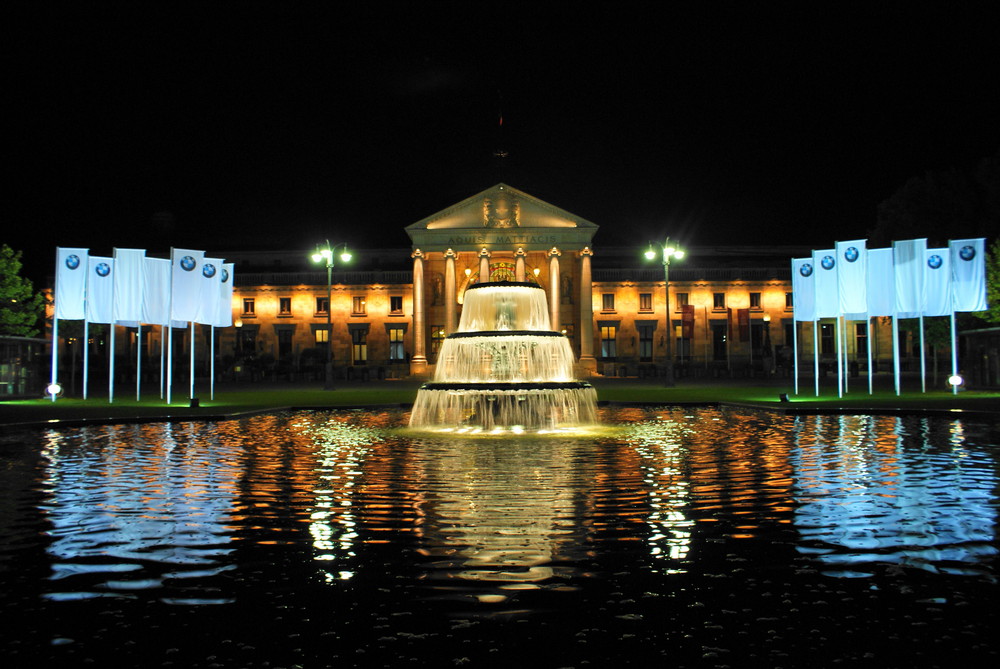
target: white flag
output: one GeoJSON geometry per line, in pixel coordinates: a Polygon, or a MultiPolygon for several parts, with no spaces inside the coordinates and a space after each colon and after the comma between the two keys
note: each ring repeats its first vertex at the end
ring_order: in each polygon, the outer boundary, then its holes
{"type": "Polygon", "coordinates": [[[815,321],[815,273],[812,258],[792,259],[793,318],[797,321],[815,321]]]}
{"type": "Polygon", "coordinates": [[[113,316],[115,322],[124,324],[141,322],[143,318],[143,295],[146,279],[145,251],[140,249],[124,249],[114,248],[114,267],[113,284],[114,288],[113,307],[113,316]]]}
{"type": "Polygon", "coordinates": [[[867,316],[892,316],[895,308],[895,280],[892,248],[868,249],[867,310],[867,316]]]}
{"type": "Polygon", "coordinates": [[[113,316],[113,272],[114,260],[110,257],[89,256],[88,261],[87,284],[87,319],[93,323],[111,323],[113,316]]]}
{"type": "Polygon", "coordinates": [[[925,255],[923,315],[927,317],[934,316],[943,316],[952,314],[951,289],[951,278],[950,257],[947,248],[925,249],[925,255]]]}
{"type": "Polygon", "coordinates": [[[924,252],[928,246],[926,238],[893,242],[894,258],[895,292],[895,304],[896,316],[900,318],[915,318],[921,315],[923,308],[923,282],[925,261],[924,252]]]}
{"type": "Polygon", "coordinates": [[[204,251],[171,248],[171,320],[176,321],[196,321],[200,304],[201,272],[204,255],[204,251]]]}
{"type": "Polygon", "coordinates": [[[200,324],[213,325],[218,315],[218,304],[221,294],[222,259],[205,257],[199,273],[201,286],[199,290],[199,308],[195,321],[200,324]]]}
{"type": "Polygon", "coordinates": [[[988,308],[985,272],[985,239],[970,239],[950,240],[949,245],[951,259],[953,307],[955,311],[983,311],[988,308]]]}
{"type": "Polygon", "coordinates": [[[867,273],[868,261],[866,245],[866,240],[855,240],[843,242],[836,242],[836,255],[840,313],[860,319],[865,318],[867,314],[867,273]]]}
{"type": "Polygon", "coordinates": [[[71,248],[57,247],[57,254],[55,280],[54,318],[61,319],[80,320],[85,318],[86,278],[88,270],[88,259],[89,249],[83,248],[71,248]]]}
{"type": "Polygon", "coordinates": [[[170,260],[166,259],[146,257],[145,261],[146,267],[146,280],[143,297],[143,314],[140,320],[145,323],[159,325],[166,325],[169,320],[170,276],[170,260]]]}
{"type": "Polygon", "coordinates": [[[815,278],[815,313],[816,319],[841,316],[838,288],[836,250],[832,249],[826,250],[814,250],[812,255],[815,278]]]}
{"type": "Polygon", "coordinates": [[[229,327],[233,324],[232,317],[232,301],[234,278],[234,263],[223,263],[220,282],[220,295],[218,303],[218,311],[215,322],[212,324],[216,327],[229,327]]]}

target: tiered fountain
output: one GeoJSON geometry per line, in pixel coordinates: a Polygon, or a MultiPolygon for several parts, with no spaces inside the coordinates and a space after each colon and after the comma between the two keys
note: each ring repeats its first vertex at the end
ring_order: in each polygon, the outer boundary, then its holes
{"type": "Polygon", "coordinates": [[[458,331],[448,336],[441,346],[433,381],[421,386],[411,414],[410,427],[426,429],[447,429],[465,432],[552,431],[596,423],[596,392],[590,384],[575,380],[573,373],[574,358],[567,337],[551,329],[544,290],[534,283],[496,282],[471,285],[467,290],[458,331]]]}

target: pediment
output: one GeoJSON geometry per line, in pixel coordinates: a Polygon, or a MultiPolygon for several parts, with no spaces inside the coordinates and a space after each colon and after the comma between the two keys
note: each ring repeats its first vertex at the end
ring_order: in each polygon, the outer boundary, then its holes
{"type": "Polygon", "coordinates": [[[598,225],[500,182],[492,187],[408,226],[406,230],[412,239],[415,232],[437,230],[479,232],[499,230],[538,229],[587,229],[595,233],[598,225]]]}

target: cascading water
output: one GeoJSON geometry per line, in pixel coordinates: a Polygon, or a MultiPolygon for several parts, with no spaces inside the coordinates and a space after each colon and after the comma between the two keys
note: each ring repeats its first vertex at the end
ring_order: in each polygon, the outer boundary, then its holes
{"type": "Polygon", "coordinates": [[[575,380],[573,373],[574,358],[567,338],[552,330],[544,291],[534,283],[499,282],[473,285],[467,289],[459,329],[445,339],[440,350],[433,381],[420,387],[411,415],[410,427],[426,429],[452,429],[472,431],[536,431],[555,430],[596,423],[596,392],[590,384],[575,380]]]}

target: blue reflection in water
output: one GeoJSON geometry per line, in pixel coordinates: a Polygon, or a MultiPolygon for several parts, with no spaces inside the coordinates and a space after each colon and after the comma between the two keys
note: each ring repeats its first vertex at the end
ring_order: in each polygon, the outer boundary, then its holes
{"type": "Polygon", "coordinates": [[[41,508],[51,524],[51,542],[46,549],[53,559],[51,581],[58,582],[60,590],[44,594],[50,600],[129,596],[130,592],[171,586],[163,601],[170,603],[224,603],[231,600],[223,596],[185,596],[188,583],[234,568],[224,560],[231,551],[229,522],[239,473],[234,463],[234,436],[221,429],[185,424],[159,424],[142,426],[111,426],[47,432],[42,454],[46,464],[42,485],[48,496],[41,508]]]}
{"type": "Polygon", "coordinates": [[[814,417],[797,419],[793,432],[797,448],[792,458],[796,476],[795,494],[799,505],[794,519],[804,543],[798,549],[832,568],[827,574],[838,576],[870,576],[880,562],[954,574],[980,575],[990,573],[981,565],[998,552],[993,542],[996,514],[994,493],[997,483],[995,456],[969,438],[961,421],[945,422],[891,417],[847,416],[836,419],[814,417]]]}

